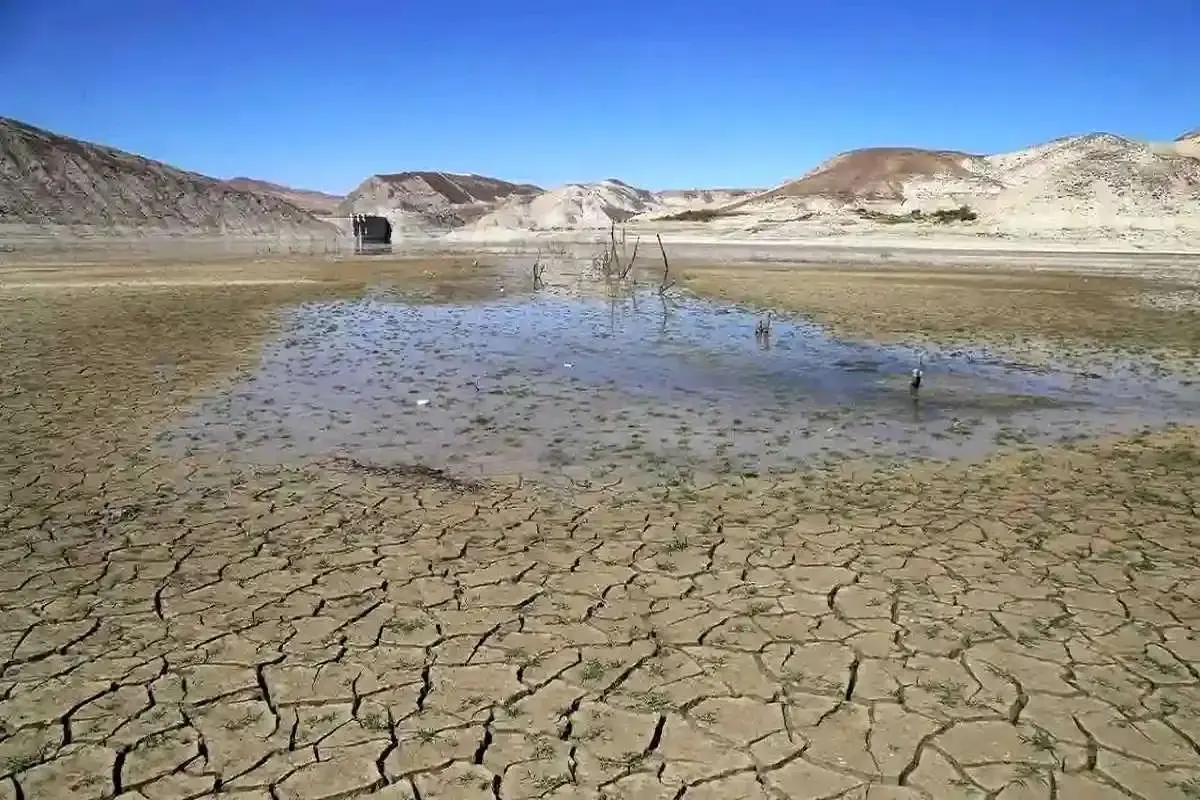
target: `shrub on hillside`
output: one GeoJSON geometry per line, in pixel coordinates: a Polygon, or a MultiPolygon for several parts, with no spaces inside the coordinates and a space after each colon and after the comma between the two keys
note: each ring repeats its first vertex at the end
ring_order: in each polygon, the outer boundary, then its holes
{"type": "Polygon", "coordinates": [[[938,223],[965,222],[970,222],[978,219],[978,214],[967,205],[963,205],[955,209],[943,209],[932,212],[928,216],[938,223]]]}
{"type": "Polygon", "coordinates": [[[698,209],[687,209],[676,213],[663,216],[659,219],[666,221],[697,222],[708,222],[726,214],[718,208],[700,208],[698,209]]]}

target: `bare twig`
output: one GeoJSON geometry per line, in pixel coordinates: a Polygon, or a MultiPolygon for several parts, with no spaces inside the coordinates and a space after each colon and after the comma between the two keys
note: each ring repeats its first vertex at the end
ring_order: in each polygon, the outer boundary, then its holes
{"type": "MultiPolygon", "coordinates": [[[[620,280],[625,280],[630,273],[635,263],[640,243],[640,235],[635,238],[635,243],[632,254],[629,259],[620,275],[620,280]]],[[[623,234],[623,242],[624,240],[624,232],[623,234]]]]}
{"type": "Polygon", "coordinates": [[[664,272],[661,284],[658,289],[659,294],[662,295],[674,285],[674,282],[669,282],[669,263],[664,245],[660,234],[656,234],[656,238],[660,249],[664,265],[664,272]]]}
{"type": "Polygon", "coordinates": [[[620,274],[621,268],[617,247],[617,242],[615,232],[615,220],[610,223],[610,257],[608,260],[608,267],[615,266],[616,270],[620,274]]]}
{"type": "Polygon", "coordinates": [[[593,257],[593,265],[595,270],[604,277],[609,277],[611,272],[612,258],[612,250],[606,246],[605,249],[593,257]]]}

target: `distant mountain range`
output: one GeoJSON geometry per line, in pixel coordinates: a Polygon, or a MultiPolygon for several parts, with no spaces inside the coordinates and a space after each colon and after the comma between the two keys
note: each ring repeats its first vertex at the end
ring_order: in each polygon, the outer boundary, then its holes
{"type": "Polygon", "coordinates": [[[984,221],[1027,230],[1046,228],[1200,226],[1200,158],[1187,148],[1185,136],[1172,145],[1141,142],[1104,132],[1062,138],[1014,152],[987,156],[963,152],[891,147],[867,148],[839,154],[798,179],[722,208],[722,214],[850,214],[885,222],[916,221],[927,213],[967,206],[984,221]]]}
{"type": "Polygon", "coordinates": [[[1104,133],[1067,137],[1011,153],[992,155],[911,147],[871,147],[839,154],[799,178],[766,190],[739,188],[648,191],[614,179],[549,189],[475,174],[417,171],[371,175],[346,196],[289,187],[249,177],[212,178],[98,144],[89,143],[0,117],[0,224],[178,231],[229,235],[333,232],[332,219],[355,213],[385,214],[405,229],[435,234],[456,230],[483,232],[607,227],[612,222],[694,220],[741,217],[751,233],[780,216],[847,215],[880,221],[920,221],[924,213],[966,204],[987,220],[1016,224],[1036,218],[1051,224],[1115,226],[1131,220],[1200,226],[1200,129],[1187,132],[1170,143],[1148,143],[1104,133]]]}

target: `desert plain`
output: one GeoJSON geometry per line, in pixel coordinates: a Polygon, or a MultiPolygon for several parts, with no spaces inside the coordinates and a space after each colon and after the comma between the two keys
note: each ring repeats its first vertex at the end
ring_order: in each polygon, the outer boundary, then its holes
{"type": "Polygon", "coordinates": [[[674,262],[668,289],[654,269],[615,289],[567,254],[547,255],[543,286],[532,287],[528,255],[298,256],[6,258],[0,285],[0,800],[229,797],[240,800],[522,798],[854,800],[1200,798],[1200,322],[1194,266],[1157,270],[1153,279],[1041,257],[1030,264],[929,264],[913,254],[865,264],[706,262],[701,253],[674,262]],[[770,310],[773,344],[759,341],[753,326],[770,310]],[[914,362],[925,370],[918,398],[907,387],[914,362]]]}

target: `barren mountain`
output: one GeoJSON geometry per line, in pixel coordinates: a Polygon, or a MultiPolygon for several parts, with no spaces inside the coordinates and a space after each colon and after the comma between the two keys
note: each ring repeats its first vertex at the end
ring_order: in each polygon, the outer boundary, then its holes
{"type": "Polygon", "coordinates": [[[638,214],[664,209],[664,205],[652,192],[634,187],[613,178],[596,183],[568,184],[534,196],[519,196],[508,199],[470,226],[475,231],[503,228],[518,230],[534,230],[607,227],[613,222],[623,222],[638,214]]]}
{"type": "Polygon", "coordinates": [[[328,216],[334,213],[345,197],[312,190],[298,189],[266,181],[245,177],[235,177],[224,182],[236,189],[279,197],[298,207],[315,215],[328,216]]]}
{"type": "Polygon", "coordinates": [[[1200,127],[1180,136],[1170,144],[1172,150],[1177,154],[1200,159],[1200,127]]]}
{"type": "Polygon", "coordinates": [[[105,146],[82,141],[0,117],[0,224],[51,225],[82,225],[105,229],[128,228],[159,231],[237,234],[327,232],[329,227],[298,207],[278,197],[239,190],[222,181],[105,146]]]}
{"type": "Polygon", "coordinates": [[[873,147],[839,154],[798,179],[746,199],[730,207],[755,206],[786,199],[800,200],[812,210],[830,210],[842,206],[855,206],[864,203],[896,203],[933,200],[946,195],[985,193],[1001,188],[981,168],[983,157],[957,151],[940,151],[893,147],[873,147]]]}
{"type": "Polygon", "coordinates": [[[740,189],[728,188],[713,188],[707,189],[666,190],[654,192],[655,197],[666,206],[674,209],[708,207],[725,205],[758,193],[764,190],[745,188],[740,189]]]}
{"type": "Polygon", "coordinates": [[[377,174],[368,178],[351,192],[337,207],[340,214],[363,213],[383,214],[393,217],[406,217],[418,226],[423,223],[444,227],[458,227],[477,219],[488,212],[499,202],[511,197],[529,197],[542,193],[542,188],[529,184],[519,184],[475,174],[466,175],[431,171],[418,171],[390,174],[377,174]]]}
{"type": "Polygon", "coordinates": [[[1160,224],[1181,216],[1191,217],[1193,226],[1200,208],[1200,161],[1177,153],[1161,151],[1147,144],[1104,132],[1056,140],[1044,145],[986,159],[986,167],[1005,188],[981,208],[994,215],[1041,216],[1048,221],[1056,214],[1066,228],[1083,219],[1102,225],[1120,225],[1123,219],[1144,224],[1157,220],[1160,224]]]}
{"type": "Polygon", "coordinates": [[[871,148],[838,155],[797,180],[724,207],[723,211],[760,212],[785,206],[806,213],[835,213],[849,211],[896,215],[968,205],[989,222],[1029,229],[1040,227],[1067,228],[1174,225],[1187,223],[1187,216],[1200,213],[1200,162],[1170,148],[1163,149],[1110,134],[1098,133],[1059,139],[1015,152],[990,156],[979,156],[956,151],[932,151],[903,148],[871,148]]]}

